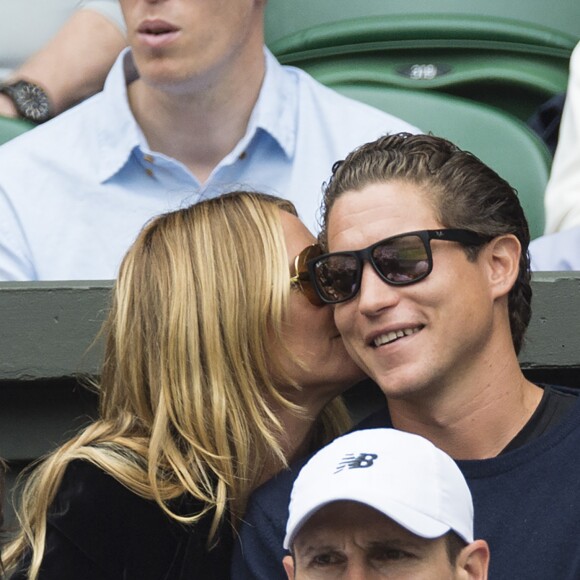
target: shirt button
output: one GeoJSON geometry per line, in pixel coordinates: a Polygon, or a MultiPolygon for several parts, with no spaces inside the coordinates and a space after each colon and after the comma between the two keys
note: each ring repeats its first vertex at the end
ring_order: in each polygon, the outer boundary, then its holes
{"type": "Polygon", "coordinates": [[[247,157],[247,153],[245,151],[243,152],[239,155],[239,160],[243,160],[247,157]]]}
{"type": "Polygon", "coordinates": [[[154,158],[150,155],[146,154],[148,155],[144,155],[144,160],[148,163],[154,163],[154,158]]]}
{"type": "Polygon", "coordinates": [[[153,177],[154,175],[154,171],[149,168],[145,169],[146,173],[149,177],[153,177]]]}

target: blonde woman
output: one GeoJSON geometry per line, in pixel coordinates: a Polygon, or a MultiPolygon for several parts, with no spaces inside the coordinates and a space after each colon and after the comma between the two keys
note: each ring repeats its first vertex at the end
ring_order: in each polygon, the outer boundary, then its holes
{"type": "Polygon", "coordinates": [[[329,308],[318,305],[304,275],[304,262],[315,240],[296,216],[292,204],[276,198],[238,191],[156,218],[145,227],[123,260],[105,328],[106,345],[100,385],[100,419],[49,456],[30,474],[20,508],[21,533],[6,551],[6,563],[14,578],[49,579],[228,579],[230,543],[251,491],[291,460],[315,448],[347,428],[347,413],[336,395],[363,377],[346,353],[329,308]]]}

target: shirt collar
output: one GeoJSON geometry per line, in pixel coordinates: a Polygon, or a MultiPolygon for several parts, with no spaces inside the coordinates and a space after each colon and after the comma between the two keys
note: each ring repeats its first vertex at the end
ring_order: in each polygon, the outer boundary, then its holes
{"type": "Polygon", "coordinates": [[[100,114],[96,121],[98,125],[98,137],[100,145],[99,180],[105,181],[113,176],[126,165],[134,149],[146,146],[146,142],[129,106],[127,86],[138,77],[130,49],[126,48],[121,53],[114,64],[106,80],[101,96],[103,106],[99,110],[100,114]]]}
{"type": "MultiPolygon", "coordinates": [[[[127,87],[138,75],[130,49],[126,48],[121,53],[114,64],[108,76],[101,94],[103,105],[100,116],[97,120],[100,146],[99,179],[104,182],[120,171],[128,162],[135,149],[148,153],[146,140],[134,117],[129,105],[127,87]]],[[[264,46],[265,60],[265,75],[256,104],[250,117],[246,134],[235,150],[246,147],[259,130],[266,132],[276,141],[289,159],[293,158],[295,150],[298,121],[298,98],[297,77],[286,73],[284,69],[268,49],[264,46]]]]}
{"type": "Polygon", "coordinates": [[[297,85],[298,79],[295,75],[288,74],[268,49],[264,47],[265,59],[265,77],[257,101],[249,121],[247,135],[252,136],[257,129],[261,129],[273,137],[282,149],[288,158],[293,158],[296,144],[296,133],[298,125],[298,89],[297,85]]]}

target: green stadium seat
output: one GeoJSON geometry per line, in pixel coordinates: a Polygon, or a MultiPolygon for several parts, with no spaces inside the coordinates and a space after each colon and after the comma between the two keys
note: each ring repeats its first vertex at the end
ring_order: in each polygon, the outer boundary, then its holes
{"type": "Polygon", "coordinates": [[[29,130],[34,127],[34,125],[26,121],[20,119],[16,119],[0,116],[0,145],[21,134],[29,130]]]}
{"type": "Polygon", "coordinates": [[[506,112],[477,102],[428,91],[413,91],[404,89],[379,87],[375,85],[356,84],[352,85],[337,85],[336,89],[345,95],[392,113],[416,125],[422,130],[451,140],[463,149],[470,151],[491,167],[517,190],[529,224],[532,238],[542,235],[544,228],[544,192],[550,169],[551,157],[544,143],[520,120],[506,112]]]}
{"type": "Polygon", "coordinates": [[[270,46],[282,39],[311,28],[368,17],[372,19],[379,19],[406,16],[411,21],[427,14],[435,17],[439,16],[458,15],[466,18],[481,17],[492,21],[496,19],[506,19],[515,21],[525,27],[545,27],[556,34],[580,39],[580,3],[576,0],[560,0],[555,4],[541,0],[450,0],[412,0],[367,0],[361,1],[339,0],[268,0],[266,11],[266,42],[270,46]]]}
{"type": "Polygon", "coordinates": [[[271,42],[269,46],[281,62],[301,67],[326,85],[362,82],[392,87],[433,90],[482,102],[501,108],[525,121],[543,103],[555,94],[566,90],[570,54],[577,41],[575,37],[543,26],[498,17],[452,14],[392,14],[387,16],[344,18],[313,26],[297,29],[292,33],[271,42]]]}

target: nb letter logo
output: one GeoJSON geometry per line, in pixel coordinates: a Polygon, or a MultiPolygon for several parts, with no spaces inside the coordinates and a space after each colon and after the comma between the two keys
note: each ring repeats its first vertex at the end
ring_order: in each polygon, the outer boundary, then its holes
{"type": "Polygon", "coordinates": [[[338,465],[335,473],[342,471],[346,467],[350,469],[366,468],[371,467],[378,456],[372,453],[360,453],[357,457],[353,454],[347,454],[338,465]]]}

